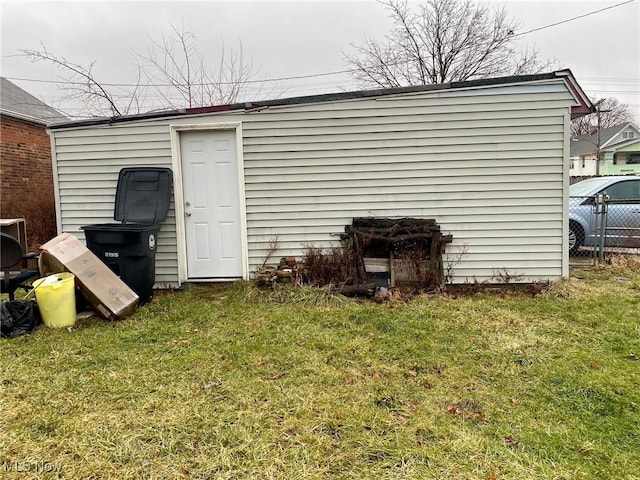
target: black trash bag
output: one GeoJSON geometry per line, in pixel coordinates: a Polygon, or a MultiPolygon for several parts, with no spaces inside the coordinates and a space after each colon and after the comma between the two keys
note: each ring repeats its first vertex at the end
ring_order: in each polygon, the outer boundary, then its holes
{"type": "Polygon", "coordinates": [[[41,323],[41,318],[39,310],[34,300],[12,300],[0,304],[0,337],[14,337],[28,333],[41,323]]]}

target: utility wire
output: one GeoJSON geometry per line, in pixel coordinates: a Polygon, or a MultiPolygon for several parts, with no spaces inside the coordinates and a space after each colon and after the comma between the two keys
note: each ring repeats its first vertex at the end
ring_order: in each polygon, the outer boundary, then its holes
{"type": "Polygon", "coordinates": [[[549,28],[556,26],[589,16],[633,2],[637,0],[628,0],[623,2],[584,14],[554,23],[519,33],[515,33],[512,37],[522,36],[531,33],[549,28]]]}
{"type": "MultiPolygon", "coordinates": [[[[293,80],[312,78],[348,73],[357,70],[352,69],[304,75],[293,76],[256,80],[246,80],[241,83],[262,83],[293,80]]],[[[150,87],[154,86],[161,87],[171,87],[171,84],[141,83],[103,83],[99,83],[104,86],[117,87],[150,87]]],[[[54,84],[63,83],[71,85],[86,85],[87,82],[61,81],[37,79],[13,77],[4,77],[11,80],[37,82],[38,83],[52,83],[54,84]]],[[[217,85],[235,85],[239,82],[213,82],[217,85]]],[[[210,85],[213,83],[190,83],[194,86],[203,86],[210,85]]]]}

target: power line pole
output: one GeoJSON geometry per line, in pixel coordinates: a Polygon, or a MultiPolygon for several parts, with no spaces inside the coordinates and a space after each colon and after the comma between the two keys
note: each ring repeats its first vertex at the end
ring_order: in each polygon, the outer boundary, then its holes
{"type": "Polygon", "coordinates": [[[597,139],[596,148],[597,146],[596,155],[596,177],[600,176],[601,149],[601,135],[600,131],[601,127],[601,119],[600,114],[603,113],[611,112],[611,110],[601,110],[600,105],[607,99],[603,98],[594,104],[596,111],[596,127],[597,139]]]}
{"type": "Polygon", "coordinates": [[[601,153],[600,149],[601,145],[600,126],[600,112],[599,105],[604,100],[600,100],[596,105],[597,132],[597,146],[596,144],[597,149],[596,154],[596,177],[600,176],[600,159],[601,153]]]}

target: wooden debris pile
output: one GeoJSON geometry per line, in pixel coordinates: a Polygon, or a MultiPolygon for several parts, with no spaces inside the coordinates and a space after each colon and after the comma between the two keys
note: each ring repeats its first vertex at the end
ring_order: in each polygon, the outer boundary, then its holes
{"type": "Polygon", "coordinates": [[[277,267],[263,265],[259,270],[256,276],[256,281],[259,286],[271,286],[276,283],[294,283],[302,281],[304,273],[304,264],[297,261],[296,257],[282,257],[277,267]]]}
{"type": "Polygon", "coordinates": [[[444,279],[444,271],[442,257],[447,243],[452,242],[452,235],[442,233],[440,227],[434,219],[402,218],[398,219],[371,217],[353,218],[352,224],[345,227],[344,239],[356,255],[357,283],[365,283],[373,277],[387,277],[389,287],[418,284],[425,289],[435,289],[442,286],[444,279]]]}
{"type": "Polygon", "coordinates": [[[345,226],[345,233],[341,235],[344,247],[324,250],[307,245],[303,262],[293,257],[282,257],[277,267],[264,265],[256,274],[257,285],[272,286],[278,283],[309,284],[318,286],[333,285],[335,290],[346,295],[359,296],[373,296],[382,287],[410,286],[433,291],[444,284],[444,272],[442,257],[446,244],[452,242],[452,236],[441,232],[440,227],[434,219],[399,218],[353,218],[352,225],[345,226]]]}

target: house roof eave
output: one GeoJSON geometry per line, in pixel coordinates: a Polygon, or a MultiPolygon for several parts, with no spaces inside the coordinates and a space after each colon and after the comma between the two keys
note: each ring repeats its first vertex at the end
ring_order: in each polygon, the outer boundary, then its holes
{"type": "MultiPolygon", "coordinates": [[[[603,148],[616,145],[622,142],[612,143],[612,142],[617,135],[624,130],[630,127],[632,127],[640,136],[640,129],[632,122],[627,122],[626,124],[622,124],[616,133],[609,138],[602,146],[603,148]]],[[[633,139],[627,139],[630,140],[635,140],[633,139]]]]}
{"type": "Polygon", "coordinates": [[[572,94],[576,102],[571,108],[571,115],[572,119],[589,114],[594,113],[595,111],[595,107],[578,83],[570,69],[565,69],[553,73],[557,76],[555,77],[563,78],[569,90],[572,94]]]}
{"type": "Polygon", "coordinates": [[[39,118],[23,114],[19,112],[12,111],[4,108],[0,109],[0,115],[8,117],[19,120],[24,121],[44,127],[46,127],[46,122],[39,118]]]}
{"type": "Polygon", "coordinates": [[[603,150],[601,151],[615,152],[621,149],[637,143],[640,144],[640,138],[636,138],[632,139],[629,139],[623,142],[618,143],[610,146],[603,150]]]}

